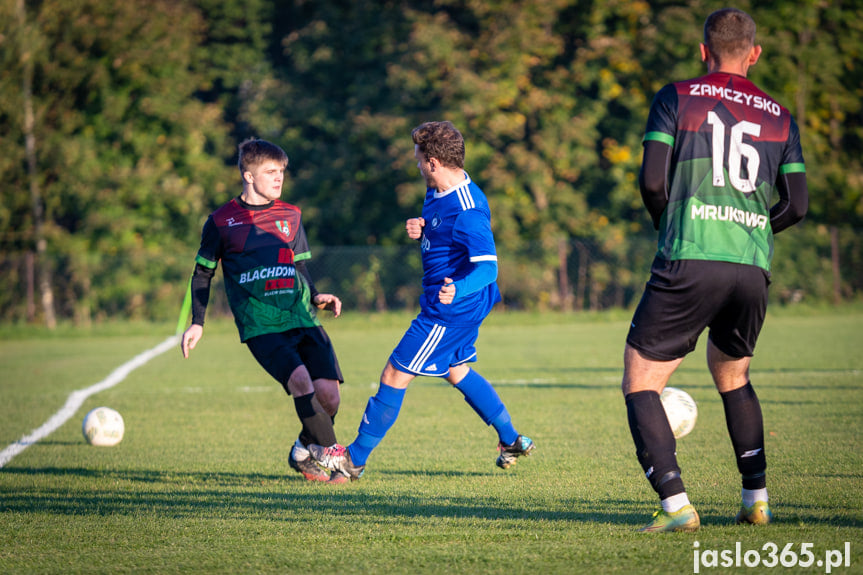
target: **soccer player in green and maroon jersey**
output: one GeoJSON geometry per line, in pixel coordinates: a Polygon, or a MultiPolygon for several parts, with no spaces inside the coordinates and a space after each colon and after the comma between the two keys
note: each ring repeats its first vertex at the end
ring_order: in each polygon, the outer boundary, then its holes
{"type": "Polygon", "coordinates": [[[332,310],[337,318],[341,310],[341,301],[335,295],[318,293],[304,264],[311,256],[299,208],[280,200],[288,157],[281,148],[267,141],[254,139],[243,142],[239,148],[239,166],[243,187],[242,193],[212,213],[205,223],[191,283],[192,325],[182,334],[182,351],[185,358],[201,338],[212,276],[221,260],[228,300],[242,341],[265,370],[293,397],[302,430],[289,455],[289,465],[310,481],[346,482],[348,478],[336,472],[330,475],[314,463],[306,447],[310,444],[331,445],[336,443],[333,421],[340,402],[339,386],[343,379],[332,344],[316,316],[316,309],[332,310]]]}
{"type": "Polygon", "coordinates": [[[747,72],[758,60],[762,48],[755,44],[755,22],[745,12],[728,8],[711,13],[705,23],[701,53],[709,73],[696,79],[668,84],[655,96],[648,118],[640,183],[642,198],[659,232],[658,251],[642,298],[634,314],[625,349],[622,388],[637,456],[663,507],[641,531],[694,531],[701,522],[685,491],[676,457],[676,443],[658,396],[684,357],[694,349],[700,333],[709,328],[707,363],[723,402],[728,429],[742,481],[742,504],[737,523],[767,524],[772,516],[767,503],[762,410],[749,378],[749,363],[765,318],[774,234],[802,220],[808,207],[808,193],[798,127],[789,112],[747,79],[747,72]],[[779,201],[771,203],[775,191],[779,201]]]}

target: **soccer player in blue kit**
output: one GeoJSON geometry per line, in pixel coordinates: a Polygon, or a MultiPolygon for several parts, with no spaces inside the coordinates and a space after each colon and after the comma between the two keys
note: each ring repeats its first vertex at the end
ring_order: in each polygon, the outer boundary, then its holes
{"type": "Polygon", "coordinates": [[[392,353],[383,371],[377,394],[369,399],[355,441],[348,446],[309,446],[312,456],[322,465],[356,480],[362,475],[367,459],[397,419],[408,384],[418,375],[444,378],[455,387],[486,424],[494,427],[499,437],[499,455],[495,463],[504,470],[517,462],[517,457],[529,455],[535,446],[532,440],[516,431],[504,404],[490,383],[466,364],[476,360],[475,344],[480,324],[501,298],[496,282],[498,270],[495,244],[491,228],[490,211],[486,197],[464,170],[465,146],[462,135],[451,122],[425,122],[411,131],[418,167],[428,187],[421,217],[406,220],[408,237],[420,241],[424,273],[420,301],[421,311],[392,353]]]}

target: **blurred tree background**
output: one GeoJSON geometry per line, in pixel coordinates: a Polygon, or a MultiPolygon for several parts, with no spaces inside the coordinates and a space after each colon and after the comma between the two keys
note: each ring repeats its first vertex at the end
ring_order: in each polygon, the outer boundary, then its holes
{"type": "MultiPolygon", "coordinates": [[[[501,262],[500,284],[509,308],[580,310],[632,306],[640,295],[656,240],[636,185],[644,126],[652,96],[666,83],[704,73],[698,50],[705,16],[725,3],[621,0],[383,0],[358,3],[350,0],[123,0],[0,0],[0,288],[0,322],[71,320],[81,325],[111,317],[162,319],[175,317],[191,271],[202,225],[209,212],[240,192],[235,146],[252,135],[281,145],[292,159],[283,199],[303,208],[319,287],[333,290],[357,310],[415,306],[420,270],[418,250],[403,234],[403,221],[419,212],[424,191],[413,157],[410,129],[425,120],[449,119],[466,134],[468,171],[489,196],[501,262]]],[[[795,115],[801,128],[811,199],[806,223],[777,236],[772,299],[780,303],[858,299],[863,289],[863,2],[807,0],[797,1],[736,2],[755,17],[764,54],[749,76],[795,115]]]]}

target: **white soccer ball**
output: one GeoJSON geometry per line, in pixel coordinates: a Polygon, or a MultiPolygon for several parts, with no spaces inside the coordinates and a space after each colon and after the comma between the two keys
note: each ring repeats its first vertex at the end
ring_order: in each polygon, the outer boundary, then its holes
{"type": "Polygon", "coordinates": [[[660,397],[675,438],[678,439],[684,437],[693,430],[697,417],[697,407],[695,402],[691,396],[683,390],[672,387],[666,387],[662,392],[660,397]]]}
{"type": "Polygon", "coordinates": [[[83,434],[86,440],[90,445],[99,446],[113,446],[119,443],[123,439],[124,431],[124,422],[122,417],[119,412],[108,407],[98,407],[88,412],[83,421],[83,434]]]}

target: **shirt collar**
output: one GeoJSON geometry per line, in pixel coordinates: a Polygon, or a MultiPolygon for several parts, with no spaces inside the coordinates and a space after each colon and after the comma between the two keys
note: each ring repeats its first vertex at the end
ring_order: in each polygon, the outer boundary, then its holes
{"type": "Polygon", "coordinates": [[[460,188],[465,188],[471,183],[471,179],[467,172],[463,172],[465,177],[463,181],[452,187],[446,190],[442,191],[434,191],[434,198],[436,199],[444,197],[456,190],[460,188]]]}

